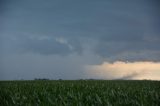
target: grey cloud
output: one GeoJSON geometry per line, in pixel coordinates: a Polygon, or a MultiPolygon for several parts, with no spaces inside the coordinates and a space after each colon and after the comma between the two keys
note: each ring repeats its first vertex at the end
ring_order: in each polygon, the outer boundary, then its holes
{"type": "Polygon", "coordinates": [[[157,0],[153,1],[125,1],[77,1],[51,1],[45,2],[41,1],[22,1],[18,0],[15,2],[6,1],[2,7],[3,13],[1,16],[1,21],[3,21],[3,25],[0,33],[1,33],[2,40],[1,47],[3,51],[12,51],[10,52],[18,51],[26,53],[31,52],[39,54],[48,55],[56,54],[57,55],[69,55],[73,53],[84,54],[86,47],[90,47],[91,52],[102,57],[103,58],[110,59],[118,57],[119,54],[123,54],[128,53],[126,56],[122,57],[127,60],[135,60],[136,56],[142,59],[155,60],[155,58],[159,56],[160,49],[158,45],[160,45],[159,40],[154,40],[160,38],[160,34],[159,29],[160,23],[159,19],[160,17],[158,4],[160,3],[157,0]],[[67,45],[54,41],[55,37],[62,37],[68,40],[68,41],[73,47],[72,51],[67,45]],[[49,36],[51,39],[40,40],[27,38],[37,32],[37,37],[41,37],[41,34],[45,36],[49,36]],[[156,55],[148,57],[134,52],[143,51],[143,50],[148,51],[147,56],[150,55],[151,52],[156,51],[156,55]],[[27,33],[31,33],[26,36],[20,36],[16,34],[20,34],[27,33]],[[14,37],[19,40],[4,40],[6,39],[10,39],[10,37],[14,37]],[[8,35],[8,38],[4,38],[3,34],[8,35]],[[87,42],[91,40],[96,42],[87,42]],[[137,55],[131,55],[134,53],[137,55]]]}
{"type": "Polygon", "coordinates": [[[10,80],[29,79],[40,78],[59,79],[75,79],[88,78],[88,77],[85,71],[85,65],[88,64],[92,65],[96,64],[100,64],[102,60],[98,57],[92,54],[86,54],[79,56],[81,55],[74,54],[66,56],[52,55],[43,55],[32,53],[29,53],[25,54],[17,54],[7,55],[6,57],[2,57],[0,61],[0,69],[4,71],[0,71],[0,80],[10,80]]]}
{"type": "MultiPolygon", "coordinates": [[[[71,0],[64,1],[58,0],[51,0],[47,1],[41,0],[0,0],[0,66],[0,79],[11,79],[18,78],[31,79],[38,77],[74,79],[79,78],[87,78],[83,69],[87,65],[95,65],[103,63],[104,61],[113,62],[118,60],[125,61],[160,61],[160,23],[159,0],[123,0],[119,1],[103,0],[99,1],[95,0],[83,0],[79,1],[71,0]]],[[[124,78],[130,78],[137,74],[133,73],[133,75],[124,76],[124,78]]]]}
{"type": "Polygon", "coordinates": [[[20,45],[23,50],[24,48],[27,53],[28,51],[42,54],[57,54],[62,55],[70,53],[71,51],[67,45],[63,44],[60,43],[53,40],[54,39],[48,40],[38,40],[28,39],[24,39],[20,45]]]}
{"type": "Polygon", "coordinates": [[[117,61],[115,60],[124,61],[132,61],[130,62],[139,61],[154,61],[158,62],[159,60],[160,55],[160,51],[145,50],[142,50],[138,51],[128,51],[120,53],[118,53],[107,58],[108,61],[117,61]]]}
{"type": "Polygon", "coordinates": [[[135,61],[144,60],[155,61],[159,61],[160,51],[159,42],[151,42],[153,43],[147,42],[109,42],[105,43],[99,43],[95,49],[94,48],[95,53],[100,55],[101,56],[105,58],[107,58],[111,60],[120,60],[135,61]]]}
{"type": "Polygon", "coordinates": [[[12,34],[11,35],[7,35],[2,37],[1,41],[2,45],[0,45],[1,50],[3,50],[3,52],[9,54],[20,53],[33,53],[45,55],[53,55],[51,54],[60,55],[68,55],[74,53],[82,54],[82,48],[79,42],[75,40],[69,39],[65,39],[68,40],[67,43],[62,43],[58,41],[56,41],[57,36],[48,36],[42,35],[26,34],[28,35],[20,34],[16,35],[12,34]]]}

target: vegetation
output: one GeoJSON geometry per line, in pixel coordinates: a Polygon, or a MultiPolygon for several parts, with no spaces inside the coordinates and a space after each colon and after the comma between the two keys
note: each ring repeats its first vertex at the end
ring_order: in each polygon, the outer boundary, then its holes
{"type": "Polygon", "coordinates": [[[160,82],[158,81],[132,81],[114,80],[110,81],[100,80],[79,80],[75,81],[59,80],[55,81],[47,80],[37,80],[33,81],[0,81],[0,106],[19,106],[23,105],[30,106],[30,105],[34,106],[38,105],[42,106],[46,105],[59,106],[160,106],[160,82]]]}

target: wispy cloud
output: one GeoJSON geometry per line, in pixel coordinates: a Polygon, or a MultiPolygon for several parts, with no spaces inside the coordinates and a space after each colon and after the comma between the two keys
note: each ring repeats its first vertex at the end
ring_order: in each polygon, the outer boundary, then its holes
{"type": "Polygon", "coordinates": [[[70,44],[69,44],[67,40],[61,37],[57,38],[55,40],[60,43],[63,44],[67,45],[71,51],[72,49],[73,51],[73,46],[70,44]]]}

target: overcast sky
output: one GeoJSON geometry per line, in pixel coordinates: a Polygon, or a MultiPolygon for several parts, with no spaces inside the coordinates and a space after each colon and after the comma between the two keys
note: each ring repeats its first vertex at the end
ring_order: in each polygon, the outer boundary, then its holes
{"type": "Polygon", "coordinates": [[[87,78],[104,79],[151,79],[160,80],[160,8],[160,4],[159,0],[1,0],[0,3],[0,80],[34,79],[35,78],[64,79],[83,79],[87,78]]]}

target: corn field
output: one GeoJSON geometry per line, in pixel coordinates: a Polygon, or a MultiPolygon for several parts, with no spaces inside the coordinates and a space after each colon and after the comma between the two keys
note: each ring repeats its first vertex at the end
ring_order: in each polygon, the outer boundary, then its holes
{"type": "Polygon", "coordinates": [[[160,82],[158,81],[140,81],[106,80],[54,80],[48,80],[46,81],[0,81],[0,106],[160,106],[160,82]]]}

